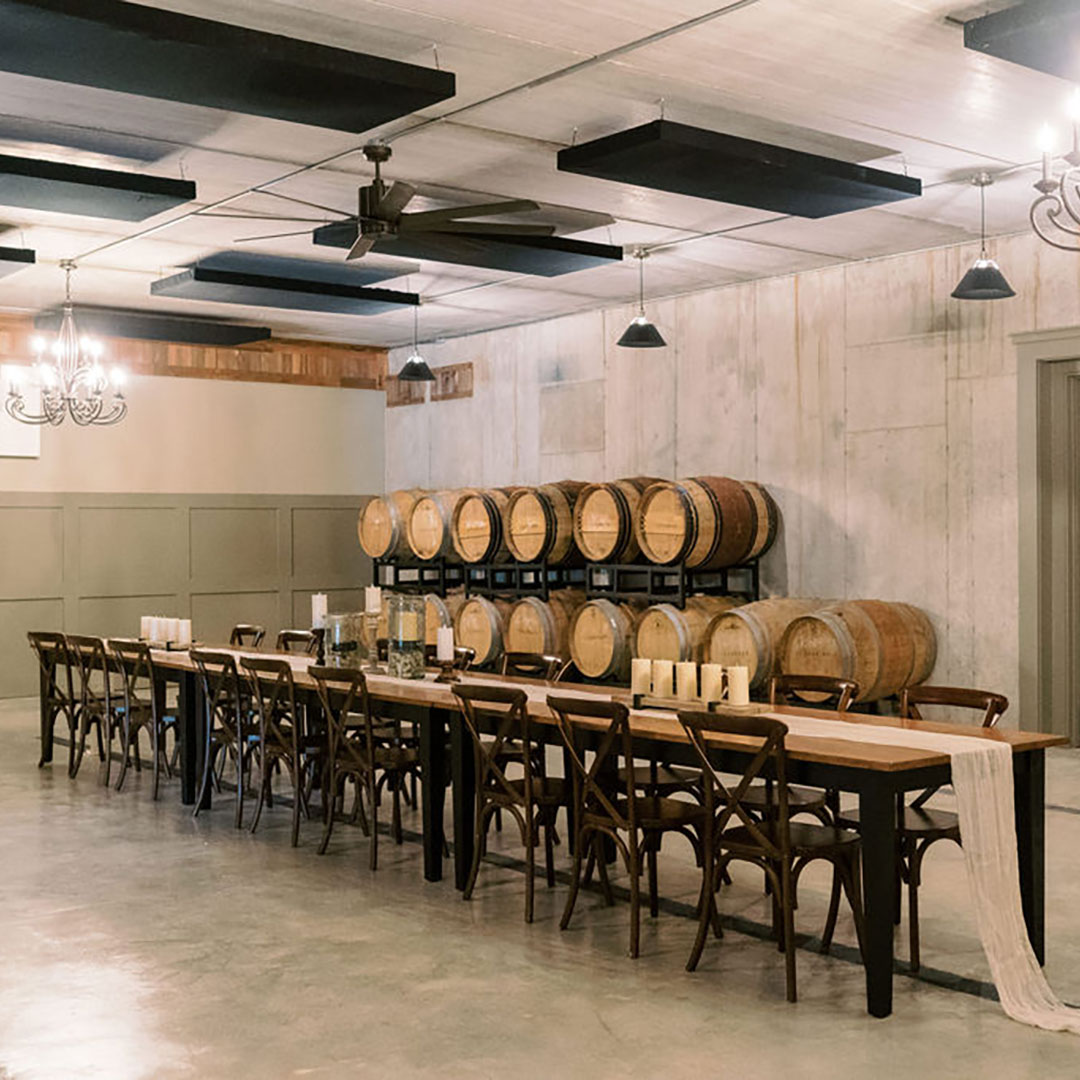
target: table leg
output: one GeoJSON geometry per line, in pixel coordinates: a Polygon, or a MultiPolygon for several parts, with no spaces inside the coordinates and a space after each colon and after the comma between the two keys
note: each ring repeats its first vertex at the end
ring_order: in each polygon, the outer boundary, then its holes
{"type": "Polygon", "coordinates": [[[41,754],[39,761],[39,768],[53,761],[53,733],[55,714],[49,704],[50,687],[48,679],[43,668],[39,664],[39,698],[40,720],[41,754]]]}
{"type": "Polygon", "coordinates": [[[425,880],[434,882],[442,880],[442,855],[444,839],[445,768],[446,714],[443,710],[432,708],[420,719],[420,745],[422,817],[424,874],[425,880]]]}
{"type": "Polygon", "coordinates": [[[1043,750],[1013,754],[1015,824],[1017,837],[1017,849],[1022,907],[1031,946],[1039,963],[1045,965],[1045,754],[1043,750]]]}
{"type": "MultiPolygon", "coordinates": [[[[179,672],[178,714],[177,718],[180,742],[181,797],[183,805],[194,805],[196,800],[199,764],[204,734],[201,730],[205,721],[200,707],[198,681],[194,672],[179,672]]],[[[207,795],[204,806],[209,807],[211,785],[207,785],[207,795]]]]}
{"type": "Polygon", "coordinates": [[[474,748],[460,713],[451,713],[450,718],[451,742],[451,763],[453,790],[455,886],[458,890],[465,890],[472,861],[475,839],[475,814],[476,786],[474,748]]]}
{"type": "Polygon", "coordinates": [[[879,1018],[890,1016],[892,1009],[892,996],[894,913],[894,897],[896,866],[896,796],[884,785],[860,792],[859,815],[863,854],[865,929],[864,941],[868,1013],[879,1018]]]}

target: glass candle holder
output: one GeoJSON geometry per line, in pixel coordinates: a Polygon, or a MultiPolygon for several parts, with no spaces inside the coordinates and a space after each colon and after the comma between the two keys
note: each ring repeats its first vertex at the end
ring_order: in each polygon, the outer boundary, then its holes
{"type": "Polygon", "coordinates": [[[404,594],[392,594],[388,604],[388,664],[387,673],[391,676],[408,679],[423,679],[426,672],[425,645],[426,641],[425,613],[426,605],[424,597],[404,594]]]}
{"type": "Polygon", "coordinates": [[[324,643],[325,661],[327,666],[343,668],[359,666],[363,636],[363,613],[347,613],[345,614],[327,614],[324,618],[324,643]]]}

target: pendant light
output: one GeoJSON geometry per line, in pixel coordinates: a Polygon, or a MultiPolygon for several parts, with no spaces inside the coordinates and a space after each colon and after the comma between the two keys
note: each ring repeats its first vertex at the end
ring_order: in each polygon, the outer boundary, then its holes
{"type": "Polygon", "coordinates": [[[644,249],[638,248],[633,255],[638,259],[639,269],[639,314],[629,325],[617,342],[617,346],[632,348],[652,348],[663,347],[667,344],[657,328],[646,318],[644,308],[643,263],[648,253],[644,249]]]}
{"type": "Polygon", "coordinates": [[[986,188],[994,182],[990,175],[984,172],[973,177],[972,181],[980,190],[981,223],[980,227],[981,245],[980,256],[964,276],[951,295],[959,300],[992,300],[1005,299],[1016,295],[995,261],[988,257],[986,246],[986,225],[985,198],[986,188]]]}
{"type": "Polygon", "coordinates": [[[408,358],[398,375],[399,381],[422,382],[435,381],[435,377],[431,369],[419,353],[418,342],[418,304],[414,309],[413,344],[412,354],[408,358]]]}

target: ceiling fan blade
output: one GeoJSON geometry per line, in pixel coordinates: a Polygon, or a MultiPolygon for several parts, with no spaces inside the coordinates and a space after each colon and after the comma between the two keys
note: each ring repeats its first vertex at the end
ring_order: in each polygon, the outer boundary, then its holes
{"type": "Polygon", "coordinates": [[[506,215],[534,211],[539,209],[539,204],[530,200],[505,200],[505,201],[456,207],[406,214],[401,215],[399,229],[429,229],[433,223],[459,220],[487,216],[506,215]]]}
{"type": "Polygon", "coordinates": [[[235,243],[245,243],[307,235],[311,235],[309,229],[275,234],[267,234],[238,238],[233,241],[235,243]]]}
{"type": "Polygon", "coordinates": [[[376,238],[369,236],[359,235],[346,256],[347,261],[361,258],[365,255],[373,248],[376,238]]]}
{"type": "Polygon", "coordinates": [[[487,223],[466,221],[453,221],[444,223],[431,225],[424,232],[500,236],[552,236],[555,232],[554,226],[534,224],[487,223]]]}
{"type": "Polygon", "coordinates": [[[398,181],[393,183],[387,192],[376,206],[376,214],[383,220],[390,220],[397,217],[416,194],[416,188],[405,182],[398,181]]]}

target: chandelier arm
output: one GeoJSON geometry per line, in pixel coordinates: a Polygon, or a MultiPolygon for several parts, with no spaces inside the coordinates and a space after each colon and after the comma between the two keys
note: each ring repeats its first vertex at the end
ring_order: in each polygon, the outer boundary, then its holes
{"type": "MultiPolygon", "coordinates": [[[[1080,173],[1075,169],[1071,169],[1062,176],[1059,188],[1060,202],[1065,211],[1076,225],[1080,225],[1080,208],[1075,201],[1080,187],[1080,173]],[[1070,195],[1070,183],[1073,187],[1070,195]]],[[[1071,228],[1066,230],[1072,232],[1071,228]]]]}
{"type": "Polygon", "coordinates": [[[1080,252],[1080,233],[1059,223],[1057,219],[1061,213],[1060,199],[1055,195],[1047,194],[1034,201],[1030,209],[1029,215],[1032,226],[1037,235],[1045,242],[1051,246],[1063,251],[1080,252]],[[1049,220],[1051,225],[1062,233],[1078,237],[1078,242],[1069,244],[1063,243],[1054,238],[1040,220],[1039,213],[1044,204],[1055,204],[1046,209],[1045,215],[1049,220]]]}
{"type": "Polygon", "coordinates": [[[20,422],[33,425],[43,425],[53,422],[47,413],[34,414],[27,411],[25,407],[25,402],[22,396],[9,395],[5,403],[5,411],[11,418],[20,422]]]}

